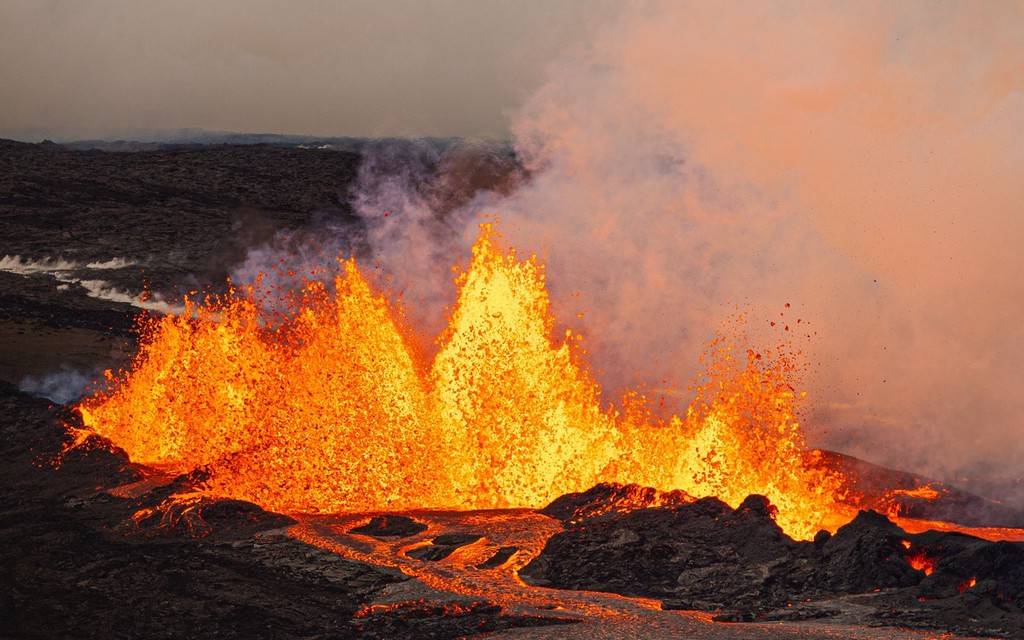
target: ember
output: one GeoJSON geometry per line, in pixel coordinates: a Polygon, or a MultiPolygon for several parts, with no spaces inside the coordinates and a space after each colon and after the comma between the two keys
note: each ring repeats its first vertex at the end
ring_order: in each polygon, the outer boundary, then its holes
{"type": "Polygon", "coordinates": [[[972,577],[957,586],[958,593],[962,593],[969,589],[974,587],[977,582],[976,577],[972,577]]]}

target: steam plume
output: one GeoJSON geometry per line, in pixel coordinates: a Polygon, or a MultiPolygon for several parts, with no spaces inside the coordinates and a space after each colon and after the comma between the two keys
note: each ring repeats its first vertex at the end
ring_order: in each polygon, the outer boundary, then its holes
{"type": "Polygon", "coordinates": [[[508,220],[505,232],[519,248],[544,252],[563,319],[579,312],[605,380],[623,384],[635,373],[686,381],[701,344],[735,302],[751,309],[763,328],[792,302],[782,323],[812,336],[805,347],[814,363],[810,428],[817,441],[883,462],[948,476],[989,468],[1011,469],[1024,453],[1024,443],[1014,435],[1024,420],[1018,363],[1024,358],[1024,284],[1019,245],[1024,236],[1022,163],[1024,112],[1024,6],[1018,3],[758,4],[665,3],[632,8],[582,49],[555,63],[547,82],[514,121],[518,151],[535,177],[524,189],[489,206],[508,220]]]}
{"type": "Polygon", "coordinates": [[[428,309],[434,319],[451,297],[449,263],[468,247],[479,214],[497,214],[507,241],[524,253],[537,252],[545,259],[557,317],[583,331],[600,381],[612,392],[634,384],[685,383],[692,379],[703,344],[738,308],[749,310],[751,340],[762,347],[796,335],[812,364],[808,426],[813,444],[830,446],[883,463],[946,477],[1012,469],[1024,454],[1024,400],[1018,363],[1024,360],[1024,284],[1021,261],[1024,131],[1024,6],[1019,3],[723,4],[673,2],[629,6],[585,46],[568,52],[551,66],[546,82],[512,121],[517,154],[530,177],[500,191],[483,189],[457,206],[440,207],[401,172],[379,172],[380,162],[371,158],[353,202],[368,224],[368,244],[383,270],[399,280],[410,308],[428,309]]]}

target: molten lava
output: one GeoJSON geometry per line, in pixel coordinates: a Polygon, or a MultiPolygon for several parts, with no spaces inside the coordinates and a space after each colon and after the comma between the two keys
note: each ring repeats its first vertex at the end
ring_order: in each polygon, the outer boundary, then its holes
{"type": "Polygon", "coordinates": [[[914,569],[923,572],[926,576],[930,575],[935,571],[936,559],[928,555],[925,550],[919,549],[913,550],[906,556],[907,563],[914,569]]]}
{"type": "Polygon", "coordinates": [[[793,369],[784,356],[772,360],[751,352],[739,355],[724,339],[714,342],[707,357],[707,377],[684,415],[662,420],[649,413],[644,397],[631,393],[619,410],[602,401],[601,392],[582,361],[574,333],[555,339],[542,264],[500,249],[494,231],[483,224],[468,267],[457,279],[458,297],[432,363],[421,361],[393,306],[368,283],[352,260],[344,261],[332,287],[308,282],[284,313],[267,311],[250,288],[200,302],[186,300],[186,313],[146,321],[139,352],[128,371],[107,374],[109,389],[86,400],[78,407],[86,425],[126,450],[134,461],[182,471],[205,465],[211,473],[207,493],[249,500],[274,510],[293,512],[367,511],[431,507],[458,508],[541,507],[559,495],[587,489],[600,482],[635,483],[721,499],[735,507],[750,493],[765,494],[778,509],[778,523],[790,535],[803,539],[850,519],[838,473],[805,465],[806,447],[795,413],[798,395],[789,383],[793,369]]]}
{"type": "Polygon", "coordinates": [[[957,593],[963,593],[969,589],[973,588],[977,583],[977,578],[972,576],[967,580],[957,585],[957,593]]]}

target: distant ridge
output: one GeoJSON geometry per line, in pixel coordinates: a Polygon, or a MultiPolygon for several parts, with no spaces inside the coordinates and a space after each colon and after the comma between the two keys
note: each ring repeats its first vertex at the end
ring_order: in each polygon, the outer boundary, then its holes
{"type": "MultiPolygon", "coordinates": [[[[32,142],[56,144],[71,150],[99,150],[115,152],[147,151],[186,147],[220,145],[260,145],[314,148],[359,152],[369,144],[384,141],[417,141],[442,151],[466,140],[454,137],[434,137],[430,136],[405,138],[391,137],[320,136],[271,133],[248,133],[185,128],[166,130],[131,130],[117,133],[104,138],[72,139],[55,136],[43,140],[39,135],[13,135],[14,132],[1,132],[0,138],[8,137],[25,142],[32,142]]],[[[499,146],[508,144],[507,140],[488,140],[499,146]]]]}

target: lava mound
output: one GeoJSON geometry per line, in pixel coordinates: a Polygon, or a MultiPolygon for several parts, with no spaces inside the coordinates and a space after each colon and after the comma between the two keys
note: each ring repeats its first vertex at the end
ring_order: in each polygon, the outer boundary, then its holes
{"type": "Polygon", "coordinates": [[[621,513],[641,508],[664,506],[677,506],[697,500],[685,492],[678,490],[665,492],[635,484],[599,483],[587,491],[570,493],[558,497],[539,512],[566,523],[572,523],[609,514],[621,513]]]}
{"type": "Polygon", "coordinates": [[[398,515],[381,515],[372,517],[367,524],[351,529],[351,533],[385,539],[410,537],[426,531],[428,527],[424,524],[406,516],[398,515]]]}
{"type": "MultiPolygon", "coordinates": [[[[735,510],[715,497],[676,506],[639,509],[624,513],[608,513],[573,524],[549,539],[540,555],[519,571],[522,578],[531,584],[568,589],[592,590],[661,599],[665,608],[695,609],[720,612],[725,620],[782,619],[795,603],[838,601],[860,593],[875,612],[876,622],[1011,636],[1024,632],[1024,543],[991,542],[958,533],[930,532],[911,535],[874,511],[861,511],[855,519],[831,535],[823,531],[811,542],[791,540],[774,521],[774,507],[763,496],[750,496],[735,510]]],[[[819,606],[811,613],[808,606],[798,604],[799,612],[788,612],[789,617],[820,617],[839,614],[842,607],[819,606]]]]}

